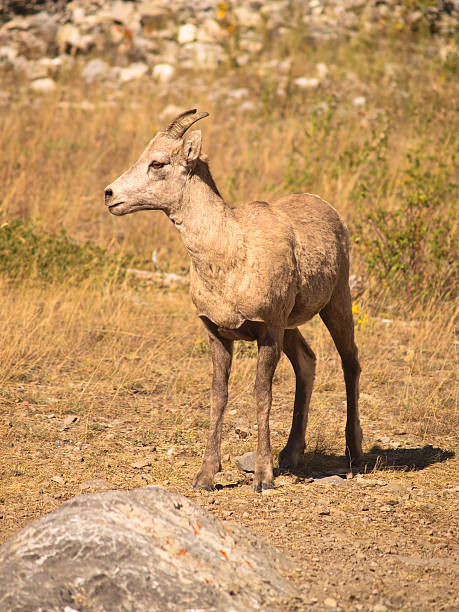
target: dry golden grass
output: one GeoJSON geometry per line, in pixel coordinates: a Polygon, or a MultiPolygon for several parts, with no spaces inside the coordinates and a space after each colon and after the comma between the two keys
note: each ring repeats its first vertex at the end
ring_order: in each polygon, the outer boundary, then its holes
{"type": "MultiPolygon", "coordinates": [[[[423,146],[422,164],[434,173],[443,163],[454,176],[458,110],[446,101],[457,99],[457,82],[428,56],[407,55],[391,77],[383,65],[400,58],[399,50],[355,49],[343,46],[335,57],[330,50],[294,57],[292,77],[309,72],[318,60],[331,63],[329,83],[316,92],[277,95],[274,76],[261,76],[256,72],[222,76],[215,86],[212,75],[190,76],[166,96],[143,85],[128,86],[124,92],[85,89],[74,75],[65,75],[55,97],[31,100],[10,82],[16,102],[0,118],[0,172],[2,221],[20,217],[38,220],[50,232],[64,228],[74,239],[104,246],[108,253],[133,253],[139,265],[151,270],[151,252],[156,249],[162,270],[185,271],[189,263],[177,233],[161,213],[145,213],[119,219],[108,215],[102,200],[103,188],[137,158],[148,138],[168,120],[157,119],[167,104],[207,109],[212,117],[201,126],[217,184],[231,203],[302,189],[318,193],[336,205],[352,226],[356,212],[354,196],[360,181],[375,172],[376,203],[391,208],[397,204],[398,182],[406,169],[408,152],[423,146]],[[261,112],[240,115],[234,102],[210,95],[220,86],[249,87],[261,112]],[[363,93],[368,98],[364,110],[352,106],[352,98],[363,93]],[[335,113],[310,113],[324,99],[335,113]],[[384,175],[379,175],[381,149],[373,143],[384,138],[384,175]]],[[[188,489],[199,464],[206,436],[211,365],[204,333],[185,289],[145,284],[139,281],[105,279],[99,270],[82,282],[53,280],[16,282],[7,273],[0,283],[1,316],[0,341],[0,492],[1,538],[77,493],[112,485],[123,489],[157,482],[191,496],[220,516],[233,516],[294,554],[310,555],[299,540],[323,532],[317,517],[296,532],[290,504],[299,504],[293,478],[278,476],[279,489],[267,503],[280,515],[265,516],[242,475],[234,473],[234,457],[256,446],[256,432],[252,393],[256,354],[251,344],[237,343],[223,443],[224,470],[231,485],[220,490],[220,499],[188,489]]],[[[408,498],[404,507],[405,537],[412,525],[437,525],[439,542],[447,541],[453,521],[453,505],[439,493],[455,485],[458,422],[456,374],[455,305],[432,297],[418,305],[387,289],[364,294],[356,306],[356,331],[363,369],[361,407],[368,472],[438,495],[438,511],[408,498]]],[[[344,471],[345,392],[338,356],[322,323],[316,319],[303,329],[319,359],[308,430],[308,453],[297,475],[301,479],[322,470],[344,471]]],[[[272,440],[275,457],[285,443],[290,424],[295,380],[288,362],[283,358],[276,374],[272,418],[272,440]]],[[[342,530],[344,511],[374,543],[398,538],[399,524],[390,532],[389,514],[375,518],[374,529],[358,513],[364,496],[340,490],[329,494],[338,511],[335,524],[342,530]]],[[[309,513],[325,501],[314,491],[300,492],[309,513]]],[[[416,588],[406,587],[400,605],[416,601],[416,588]]],[[[444,202],[445,215],[457,204],[453,190],[444,202]]],[[[452,601],[445,583],[434,575],[427,579],[444,586],[443,600],[452,601]]],[[[363,262],[354,258],[354,273],[364,270],[363,262]]]]}

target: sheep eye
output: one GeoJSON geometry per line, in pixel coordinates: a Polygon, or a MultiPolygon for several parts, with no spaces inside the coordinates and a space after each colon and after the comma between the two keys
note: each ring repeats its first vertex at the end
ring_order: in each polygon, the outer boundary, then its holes
{"type": "Polygon", "coordinates": [[[150,165],[151,168],[158,169],[162,168],[165,164],[161,162],[157,161],[152,161],[150,165]]]}

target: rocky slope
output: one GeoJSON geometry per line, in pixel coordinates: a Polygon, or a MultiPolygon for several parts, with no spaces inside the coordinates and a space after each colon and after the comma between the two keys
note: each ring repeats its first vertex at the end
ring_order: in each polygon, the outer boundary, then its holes
{"type": "MultiPolygon", "coordinates": [[[[34,83],[32,89],[43,92],[54,89],[53,77],[73,62],[75,57],[88,57],[82,76],[89,83],[97,79],[109,79],[123,83],[149,74],[156,80],[164,82],[172,79],[177,68],[215,69],[224,64],[244,66],[270,56],[275,41],[301,24],[312,44],[341,39],[363,33],[367,35],[407,31],[427,31],[447,41],[457,32],[459,20],[459,0],[405,3],[398,0],[312,0],[305,2],[282,0],[217,2],[213,0],[197,0],[192,3],[182,0],[172,3],[161,0],[122,1],[82,0],[51,2],[47,0],[32,0],[25,2],[8,0],[0,11],[0,67],[18,73],[34,83]]],[[[304,83],[304,88],[313,87],[316,83],[304,83]]]]}

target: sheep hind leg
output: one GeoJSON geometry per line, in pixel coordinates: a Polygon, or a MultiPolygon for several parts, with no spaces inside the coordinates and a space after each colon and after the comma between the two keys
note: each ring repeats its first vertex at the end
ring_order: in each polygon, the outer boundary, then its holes
{"type": "Polygon", "coordinates": [[[284,352],[292,364],[296,377],[296,388],[292,424],[288,440],[286,445],[279,455],[279,467],[287,469],[295,469],[305,449],[305,436],[307,424],[309,404],[312,392],[315,373],[316,358],[312,350],[297,328],[285,331],[283,348],[284,352]]]}
{"type": "Polygon", "coordinates": [[[360,424],[358,407],[360,366],[358,358],[358,350],[354,340],[354,326],[352,310],[352,304],[349,287],[347,280],[345,285],[333,295],[330,301],[320,314],[333,339],[335,345],[340,355],[345,380],[347,404],[346,441],[346,455],[351,466],[359,463],[362,457],[362,430],[360,424]]]}
{"type": "Polygon", "coordinates": [[[254,488],[257,493],[265,489],[273,488],[273,463],[270,442],[269,418],[272,401],[272,380],[282,352],[282,342],[284,330],[279,328],[271,328],[261,325],[257,335],[258,351],[257,370],[254,391],[254,397],[257,411],[258,441],[254,479],[254,488]]]}
{"type": "Polygon", "coordinates": [[[216,326],[209,321],[203,320],[208,331],[213,367],[209,429],[206,447],[201,468],[194,480],[193,487],[209,490],[214,489],[214,477],[221,469],[221,457],[220,453],[223,418],[228,399],[228,382],[231,369],[233,350],[233,341],[222,337],[218,332],[216,326]]]}

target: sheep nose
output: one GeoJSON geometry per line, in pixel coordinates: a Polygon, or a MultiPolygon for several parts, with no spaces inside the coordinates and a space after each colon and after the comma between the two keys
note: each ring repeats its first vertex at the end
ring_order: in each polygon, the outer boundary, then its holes
{"type": "Polygon", "coordinates": [[[113,196],[113,190],[109,187],[108,186],[105,190],[105,202],[107,203],[113,196]]]}

